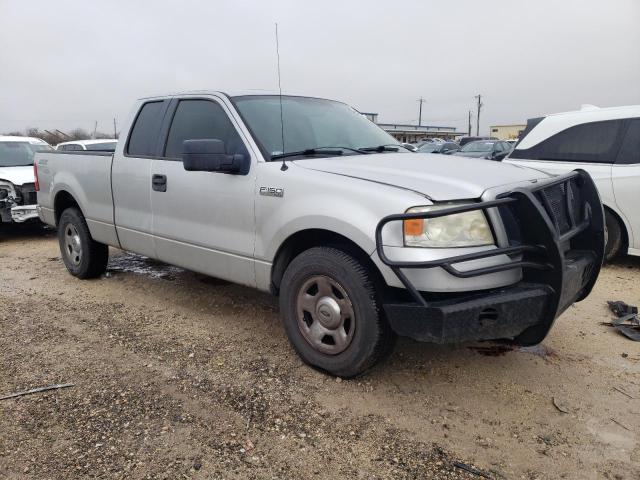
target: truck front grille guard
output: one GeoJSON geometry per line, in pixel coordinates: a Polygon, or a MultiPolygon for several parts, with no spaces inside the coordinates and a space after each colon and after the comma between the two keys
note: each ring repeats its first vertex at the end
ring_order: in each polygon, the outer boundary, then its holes
{"type": "MultiPolygon", "coordinates": [[[[382,262],[391,268],[418,304],[427,307],[428,303],[400,269],[426,269],[440,267],[457,278],[467,278],[519,268],[534,270],[547,270],[562,269],[563,245],[592,226],[593,208],[602,209],[594,183],[585,171],[577,170],[568,174],[560,176],[551,181],[513,190],[500,195],[493,200],[426,212],[395,214],[384,217],[377,225],[375,233],[377,254],[382,262]],[[413,219],[429,219],[478,210],[485,212],[488,209],[507,205],[514,208],[522,207],[521,212],[534,218],[526,218],[530,228],[547,231],[540,232],[536,242],[497,248],[473,253],[454,256],[436,260],[419,262],[390,260],[385,254],[382,236],[383,227],[391,222],[413,219]],[[461,271],[453,265],[457,263],[503,255],[521,255],[530,257],[501,264],[461,271]],[[564,193],[566,218],[558,219],[558,207],[554,209],[547,199],[544,190],[560,187],[564,193]],[[571,193],[575,188],[588,190],[579,196],[571,193]],[[581,220],[576,218],[575,212],[581,212],[581,220]],[[560,229],[559,224],[569,225],[569,228],[560,229]],[[579,198],[581,205],[571,204],[579,198]]],[[[557,289],[560,282],[552,282],[557,289]]],[[[596,280],[593,277],[589,290],[596,280]]],[[[602,224],[601,214],[598,223],[602,224]]],[[[603,225],[596,225],[596,230],[603,225]]]]}

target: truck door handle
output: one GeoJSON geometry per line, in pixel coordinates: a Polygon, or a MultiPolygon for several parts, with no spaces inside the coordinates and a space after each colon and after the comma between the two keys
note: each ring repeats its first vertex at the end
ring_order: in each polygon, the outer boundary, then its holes
{"type": "Polygon", "coordinates": [[[153,191],[166,192],[167,188],[167,179],[166,175],[157,174],[153,174],[152,177],[152,187],[153,191]]]}

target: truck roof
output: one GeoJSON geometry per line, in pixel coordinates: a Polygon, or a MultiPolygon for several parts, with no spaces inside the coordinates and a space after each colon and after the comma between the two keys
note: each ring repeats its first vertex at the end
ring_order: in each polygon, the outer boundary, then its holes
{"type": "MultiPolygon", "coordinates": [[[[161,95],[156,95],[139,98],[138,100],[145,100],[163,98],[186,95],[221,95],[233,98],[233,97],[246,96],[272,96],[281,94],[276,90],[256,89],[234,90],[227,90],[223,91],[217,90],[210,90],[207,89],[203,90],[186,91],[178,92],[173,92],[161,95]]],[[[283,93],[282,96],[304,96],[316,98],[321,98],[316,96],[300,95],[283,93]]]]}

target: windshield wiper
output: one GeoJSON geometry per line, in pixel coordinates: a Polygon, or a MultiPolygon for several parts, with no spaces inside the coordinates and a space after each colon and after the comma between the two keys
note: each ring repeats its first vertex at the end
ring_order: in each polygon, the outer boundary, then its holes
{"type": "Polygon", "coordinates": [[[386,152],[384,151],[391,152],[398,152],[400,147],[405,149],[411,151],[408,147],[400,144],[387,144],[371,147],[364,147],[359,149],[360,151],[367,152],[386,152]]]}
{"type": "Polygon", "coordinates": [[[360,154],[365,154],[369,152],[363,150],[349,147],[317,147],[304,150],[292,152],[288,152],[271,156],[271,160],[276,160],[296,156],[330,155],[343,155],[344,151],[348,151],[360,154]]]}

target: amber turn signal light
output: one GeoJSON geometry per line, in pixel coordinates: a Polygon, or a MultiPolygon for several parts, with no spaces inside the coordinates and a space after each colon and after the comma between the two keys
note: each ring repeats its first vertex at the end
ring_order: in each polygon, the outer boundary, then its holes
{"type": "Polygon", "coordinates": [[[404,229],[404,236],[418,236],[423,234],[424,230],[424,219],[408,219],[403,221],[404,229]]]}

